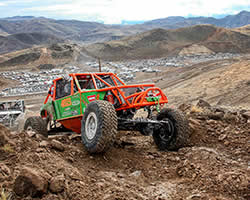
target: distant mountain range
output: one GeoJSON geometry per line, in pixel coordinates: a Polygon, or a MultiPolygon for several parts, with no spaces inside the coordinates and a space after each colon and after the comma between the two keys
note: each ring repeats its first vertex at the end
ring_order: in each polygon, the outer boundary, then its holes
{"type": "Polygon", "coordinates": [[[170,29],[174,29],[184,27],[201,24],[211,24],[216,26],[228,28],[232,28],[244,26],[250,24],[250,12],[246,11],[243,11],[235,15],[229,15],[223,18],[217,19],[218,18],[208,17],[195,17],[187,18],[176,16],[178,17],[171,17],[149,21],[144,23],[143,26],[150,26],[160,28],[170,29]]]}
{"type": "Polygon", "coordinates": [[[0,42],[0,53],[13,51],[27,47],[36,44],[44,44],[64,40],[85,43],[85,44],[115,40],[119,40],[125,36],[129,36],[147,31],[158,28],[167,29],[173,29],[195,25],[204,24],[210,24],[222,27],[230,28],[234,28],[250,24],[250,12],[243,11],[236,15],[230,15],[220,19],[209,17],[194,17],[190,18],[178,17],[171,17],[149,21],[142,24],[130,25],[109,25],[93,22],[89,22],[73,20],[56,20],[42,17],[24,16],[19,16],[0,19],[0,42]],[[28,37],[34,33],[39,33],[41,38],[49,36],[48,40],[42,39],[41,41],[36,36],[35,40],[31,39],[28,45],[21,39],[28,37]],[[21,38],[19,37],[18,42],[16,42],[16,34],[22,34],[21,38]],[[24,37],[25,34],[29,34],[27,36],[24,37]]]}

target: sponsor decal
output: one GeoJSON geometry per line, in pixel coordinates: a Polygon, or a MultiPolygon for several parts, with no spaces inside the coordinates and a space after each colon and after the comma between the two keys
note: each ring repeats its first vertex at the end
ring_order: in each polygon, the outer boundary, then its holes
{"type": "Polygon", "coordinates": [[[68,99],[63,99],[61,102],[61,107],[67,107],[72,105],[71,98],[66,98],[68,99]]]}
{"type": "Polygon", "coordinates": [[[95,100],[96,95],[89,95],[91,96],[87,96],[89,102],[91,102],[95,100]]]}
{"type": "Polygon", "coordinates": [[[72,103],[73,106],[76,106],[80,104],[80,101],[78,100],[74,101],[72,103]]]}
{"type": "Polygon", "coordinates": [[[75,109],[73,112],[72,110],[72,115],[77,115],[78,113],[77,109],[76,111],[75,109]]]}
{"type": "Polygon", "coordinates": [[[72,115],[72,112],[71,111],[67,111],[62,113],[62,117],[67,117],[72,115]]]}

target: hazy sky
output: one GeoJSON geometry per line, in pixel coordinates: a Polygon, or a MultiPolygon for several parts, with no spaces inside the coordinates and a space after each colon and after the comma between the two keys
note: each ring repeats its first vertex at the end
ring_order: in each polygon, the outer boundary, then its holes
{"type": "Polygon", "coordinates": [[[0,0],[0,18],[20,15],[21,16],[41,16],[59,19],[73,19],[89,21],[101,21],[108,24],[121,23],[122,20],[135,21],[140,21],[149,20],[168,17],[169,16],[214,16],[228,14],[235,14],[243,10],[250,11],[250,0],[0,0]]]}

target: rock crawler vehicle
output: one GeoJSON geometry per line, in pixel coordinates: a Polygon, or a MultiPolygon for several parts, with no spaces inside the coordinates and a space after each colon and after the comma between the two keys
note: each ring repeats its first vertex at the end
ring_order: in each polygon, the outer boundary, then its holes
{"type": "Polygon", "coordinates": [[[189,134],[189,130],[188,123],[184,115],[180,111],[168,108],[162,108],[168,103],[168,99],[161,89],[152,84],[141,84],[127,85],[113,73],[98,73],[77,73],[71,74],[66,78],[58,78],[54,80],[42,107],[40,116],[32,117],[28,118],[25,123],[24,130],[31,129],[45,135],[58,128],[58,124],[77,133],[81,134],[82,141],[87,150],[91,153],[99,153],[107,151],[113,144],[118,130],[129,130],[138,131],[142,134],[148,136],[152,135],[156,146],[161,150],[175,150],[187,145],[189,134]],[[136,113],[139,109],[143,109],[147,113],[146,117],[135,118],[136,113]]]}
{"type": "Polygon", "coordinates": [[[16,121],[17,118],[25,112],[24,100],[11,100],[13,101],[8,101],[0,102],[0,123],[4,124],[5,126],[12,127],[15,125],[16,121]]]}

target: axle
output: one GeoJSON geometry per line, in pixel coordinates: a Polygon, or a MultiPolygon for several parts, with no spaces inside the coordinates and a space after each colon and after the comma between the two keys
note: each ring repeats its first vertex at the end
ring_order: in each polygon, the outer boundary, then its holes
{"type": "Polygon", "coordinates": [[[118,118],[118,130],[136,131],[140,131],[143,135],[152,135],[154,129],[158,129],[165,128],[170,131],[169,121],[168,123],[168,121],[147,119],[142,118],[132,119],[118,118]]]}

